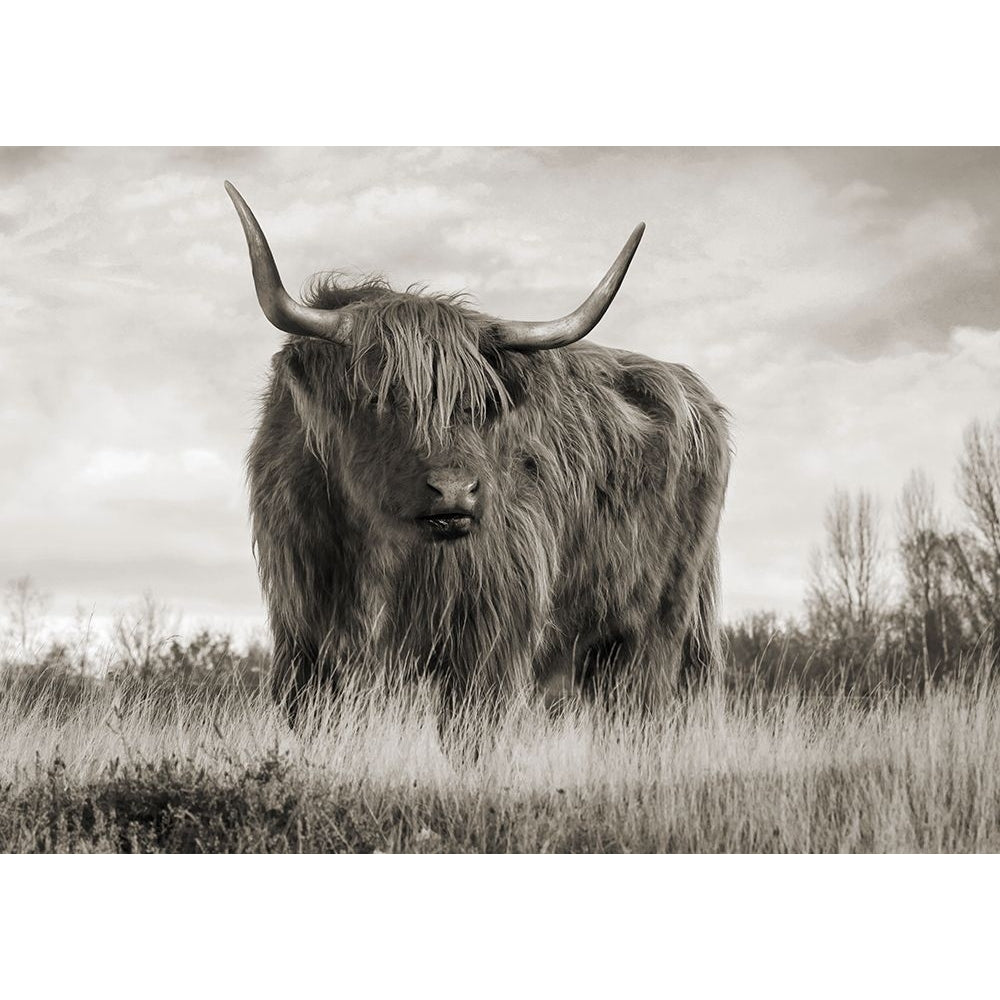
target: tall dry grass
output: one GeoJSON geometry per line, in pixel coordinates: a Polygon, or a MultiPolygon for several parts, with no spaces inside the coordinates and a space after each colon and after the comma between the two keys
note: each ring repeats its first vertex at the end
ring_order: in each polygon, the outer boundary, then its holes
{"type": "Polygon", "coordinates": [[[72,851],[839,852],[960,852],[1000,850],[1000,691],[985,675],[920,694],[888,694],[879,700],[795,693],[749,697],[706,688],[657,717],[618,714],[582,705],[554,719],[533,703],[518,704],[496,723],[470,711],[441,741],[434,695],[427,689],[348,693],[336,702],[315,703],[296,732],[265,696],[233,689],[204,696],[168,686],[93,685],[72,699],[11,685],[0,698],[0,847],[9,851],[72,851]]]}

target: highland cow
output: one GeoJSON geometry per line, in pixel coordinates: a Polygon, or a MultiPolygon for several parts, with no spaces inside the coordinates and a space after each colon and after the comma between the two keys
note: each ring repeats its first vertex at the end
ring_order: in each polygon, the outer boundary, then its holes
{"type": "Polygon", "coordinates": [[[687,367],[579,341],[593,329],[616,295],[644,230],[638,225],[604,279],[573,314],[548,322],[505,321],[476,312],[462,297],[396,291],[377,278],[347,288],[329,275],[316,277],[300,304],[285,292],[265,237],[241,195],[226,183],[245,230],[258,299],[268,321],[290,336],[274,358],[260,425],[248,455],[253,538],[273,636],[273,691],[291,706],[316,681],[332,684],[371,663],[411,663],[440,681],[451,705],[537,687],[550,703],[581,689],[634,691],[644,699],[703,676],[717,660],[716,544],[730,458],[725,410],[687,367]]]}

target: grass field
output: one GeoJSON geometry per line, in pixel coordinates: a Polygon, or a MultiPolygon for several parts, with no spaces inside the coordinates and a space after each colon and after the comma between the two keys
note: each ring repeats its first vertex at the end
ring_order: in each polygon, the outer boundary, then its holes
{"type": "Polygon", "coordinates": [[[593,708],[580,708],[554,720],[532,704],[518,707],[485,734],[482,719],[465,718],[442,750],[433,701],[428,693],[347,698],[317,706],[308,724],[295,733],[265,697],[232,691],[208,697],[178,690],[95,685],[73,699],[10,686],[0,700],[0,849],[11,852],[964,852],[1000,851],[1000,695],[994,683],[944,685],[925,695],[888,696],[880,702],[789,694],[756,699],[703,690],[662,718],[617,718],[593,708]]]}

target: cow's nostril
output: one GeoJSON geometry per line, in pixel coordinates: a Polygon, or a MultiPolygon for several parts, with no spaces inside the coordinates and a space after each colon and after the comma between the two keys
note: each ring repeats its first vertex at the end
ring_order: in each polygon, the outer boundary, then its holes
{"type": "Polygon", "coordinates": [[[438,507],[470,508],[476,503],[481,481],[467,472],[456,472],[452,470],[444,470],[427,474],[425,480],[426,487],[431,491],[433,498],[432,502],[438,507]]]}

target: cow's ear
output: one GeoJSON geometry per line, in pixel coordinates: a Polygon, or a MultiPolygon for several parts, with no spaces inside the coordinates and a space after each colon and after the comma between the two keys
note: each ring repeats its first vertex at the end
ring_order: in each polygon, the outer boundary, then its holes
{"type": "Polygon", "coordinates": [[[303,385],[306,381],[306,367],[301,356],[294,346],[295,345],[291,345],[282,352],[283,369],[286,376],[299,385],[303,385]]]}

